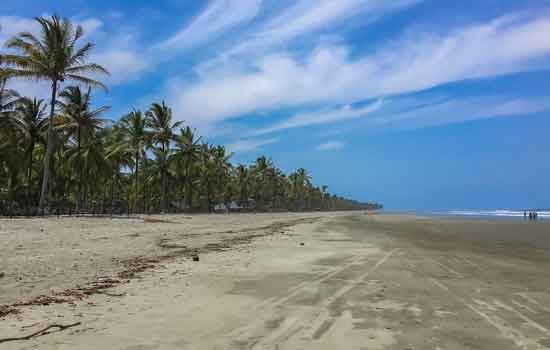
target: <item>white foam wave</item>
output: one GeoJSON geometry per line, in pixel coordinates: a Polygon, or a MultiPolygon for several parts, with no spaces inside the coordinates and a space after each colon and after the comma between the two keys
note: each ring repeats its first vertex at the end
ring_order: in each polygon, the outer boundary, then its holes
{"type": "MultiPolygon", "coordinates": [[[[452,210],[452,211],[447,212],[452,215],[465,216],[483,216],[504,217],[524,217],[524,211],[512,210],[452,210]]],[[[550,211],[537,211],[539,218],[550,218],[550,211]]]]}

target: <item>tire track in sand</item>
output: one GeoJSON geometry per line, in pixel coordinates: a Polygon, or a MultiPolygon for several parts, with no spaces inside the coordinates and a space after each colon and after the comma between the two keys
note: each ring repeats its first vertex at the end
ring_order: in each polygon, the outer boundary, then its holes
{"type": "Polygon", "coordinates": [[[537,339],[530,335],[525,334],[524,330],[513,326],[511,321],[502,315],[498,315],[496,311],[502,309],[520,318],[527,325],[547,337],[550,336],[549,330],[543,326],[509,305],[505,304],[496,299],[494,305],[482,301],[477,299],[470,302],[464,297],[453,291],[442,282],[430,276],[429,280],[435,285],[446,292],[456,300],[465,306],[479,316],[489,324],[498,330],[503,337],[512,341],[518,348],[526,350],[537,349],[548,349],[539,343],[537,339]],[[482,309],[483,305],[487,306],[482,309]]]}
{"type": "Polygon", "coordinates": [[[263,332],[265,323],[277,317],[276,316],[278,308],[303,292],[316,286],[324,282],[351,267],[359,265],[365,262],[365,258],[360,256],[353,256],[349,262],[343,265],[332,268],[328,271],[322,273],[312,280],[302,282],[291,288],[287,294],[279,298],[270,298],[260,303],[253,308],[254,312],[263,315],[242,327],[237,328],[226,336],[230,339],[238,339],[234,342],[239,344],[248,342],[241,339],[253,339],[252,334],[259,330],[263,332]]]}
{"type": "MultiPolygon", "coordinates": [[[[304,329],[308,325],[312,325],[307,327],[302,338],[306,339],[310,341],[321,336],[335,322],[335,318],[330,315],[327,309],[330,305],[350,291],[358,286],[363,284],[369,276],[381,266],[395,253],[400,249],[396,248],[388,252],[371,267],[365,272],[356,278],[351,280],[317,305],[311,307],[299,308],[285,316],[284,320],[279,327],[272,332],[260,338],[256,337],[254,342],[249,348],[256,350],[268,349],[287,340],[304,329]]],[[[331,278],[331,277],[358,263],[348,263],[332,272],[308,284],[308,286],[321,283],[331,278]]],[[[304,288],[295,291],[271,304],[276,307],[283,304],[288,301],[293,297],[299,294],[304,288]]],[[[250,335],[249,328],[244,333],[250,335]]],[[[274,314],[267,313],[268,317],[274,314]]],[[[254,326],[260,325],[255,322],[254,326]]],[[[263,326],[260,331],[264,330],[263,326]]]]}

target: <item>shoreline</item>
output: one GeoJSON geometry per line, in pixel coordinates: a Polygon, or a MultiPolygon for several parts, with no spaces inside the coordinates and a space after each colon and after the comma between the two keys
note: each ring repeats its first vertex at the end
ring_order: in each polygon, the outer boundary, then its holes
{"type": "MultiPolygon", "coordinates": [[[[441,218],[445,219],[459,218],[476,220],[480,219],[509,220],[522,220],[529,221],[528,217],[523,217],[523,211],[513,210],[457,210],[435,211],[437,210],[429,211],[393,211],[384,211],[378,212],[378,214],[415,216],[432,218],[436,219],[441,218]]],[[[539,210],[538,221],[550,221],[550,210],[539,210]]],[[[529,211],[526,212],[528,215],[529,211]]]]}

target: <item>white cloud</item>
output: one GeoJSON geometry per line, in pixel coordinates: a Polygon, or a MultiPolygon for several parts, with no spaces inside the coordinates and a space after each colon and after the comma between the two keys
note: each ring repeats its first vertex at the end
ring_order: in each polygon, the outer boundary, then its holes
{"type": "Polygon", "coordinates": [[[533,60],[539,59],[550,52],[550,18],[544,16],[525,18],[501,18],[482,25],[464,27],[443,35],[433,35],[419,34],[406,37],[382,48],[370,55],[352,58],[345,46],[321,46],[305,58],[300,59],[288,54],[269,54],[252,63],[252,69],[244,68],[237,62],[229,62],[225,65],[200,72],[197,80],[184,86],[174,86],[172,90],[172,100],[177,106],[176,110],[184,110],[187,121],[206,124],[254,112],[286,107],[338,104],[344,104],[363,99],[418,91],[446,83],[465,79],[486,77],[531,69],[533,60]]]}
{"type": "Polygon", "coordinates": [[[27,32],[37,33],[39,30],[39,26],[37,22],[33,19],[14,16],[0,16],[0,42],[2,46],[5,41],[21,32],[27,32]]]}
{"type": "Polygon", "coordinates": [[[489,117],[494,117],[515,115],[520,114],[531,114],[540,112],[545,110],[550,109],[550,101],[547,99],[526,99],[519,98],[515,99],[512,99],[505,101],[500,102],[493,106],[488,109],[486,113],[489,117]]]}
{"type": "Polygon", "coordinates": [[[249,152],[260,148],[265,145],[276,143],[279,140],[276,138],[270,138],[268,139],[244,139],[238,140],[227,145],[227,149],[232,152],[241,153],[249,152]]]}
{"type": "Polygon", "coordinates": [[[453,81],[491,76],[530,69],[530,61],[550,53],[550,43],[547,39],[550,35],[550,17],[543,16],[536,18],[517,18],[503,17],[482,25],[466,27],[456,30],[445,36],[421,35],[417,38],[406,38],[382,50],[373,57],[373,78],[379,78],[380,88],[375,92],[387,94],[418,90],[453,81]]]}
{"type": "Polygon", "coordinates": [[[104,25],[102,21],[96,18],[90,18],[80,21],[76,21],[77,24],[81,25],[84,31],[84,38],[86,38],[90,36],[93,36],[95,32],[99,30],[104,25]]]}
{"type": "Polygon", "coordinates": [[[550,100],[543,98],[517,98],[502,96],[481,96],[456,99],[447,99],[427,97],[420,98],[406,97],[396,98],[390,101],[377,101],[365,107],[355,108],[347,106],[336,109],[324,109],[298,114],[292,117],[269,126],[252,131],[249,135],[258,136],[298,127],[312,126],[327,123],[343,122],[353,119],[362,118],[360,122],[349,123],[336,129],[333,128],[322,134],[326,136],[340,134],[346,131],[361,129],[391,129],[400,128],[411,129],[462,122],[472,120],[533,114],[550,110],[550,100]]]}
{"type": "Polygon", "coordinates": [[[328,141],[326,142],[321,144],[316,147],[316,150],[321,151],[328,151],[339,150],[345,147],[345,145],[343,142],[337,141],[328,141]]]}
{"type": "Polygon", "coordinates": [[[35,97],[39,99],[43,99],[48,102],[50,101],[51,93],[50,87],[51,85],[50,83],[43,81],[38,82],[33,80],[10,79],[7,84],[10,89],[14,89],[16,91],[22,96],[31,97],[35,97]]]}
{"type": "Polygon", "coordinates": [[[117,84],[124,83],[136,79],[145,71],[150,67],[150,63],[145,55],[140,53],[133,48],[121,49],[117,49],[113,47],[97,53],[91,56],[91,61],[102,65],[112,74],[108,77],[102,76],[98,77],[101,81],[116,85],[117,84]]]}
{"type": "Polygon", "coordinates": [[[260,135],[288,129],[301,127],[335,122],[363,117],[379,110],[383,105],[383,100],[378,100],[367,106],[359,108],[353,108],[349,106],[345,106],[337,109],[323,110],[304,113],[300,113],[286,120],[264,128],[256,130],[251,134],[256,135],[260,135]]]}
{"type": "Polygon", "coordinates": [[[338,23],[352,17],[362,15],[363,24],[373,20],[384,14],[413,4],[419,2],[419,0],[396,0],[392,1],[382,0],[318,0],[313,2],[309,0],[302,0],[272,19],[266,24],[264,29],[256,36],[260,38],[268,38],[275,41],[284,40],[323,29],[332,24],[338,23]]]}
{"type": "Polygon", "coordinates": [[[262,0],[212,0],[204,11],[197,16],[190,24],[170,38],[160,43],[158,47],[167,49],[182,48],[190,48],[194,46],[205,42],[241,24],[249,21],[257,15],[261,6],[262,0]]]}
{"type": "Polygon", "coordinates": [[[137,79],[154,66],[153,57],[150,51],[143,47],[134,28],[128,27],[121,27],[114,32],[103,30],[95,30],[86,39],[98,45],[92,51],[90,58],[90,62],[98,63],[105,67],[110,73],[108,77],[101,75],[96,77],[109,86],[119,85],[133,81],[137,79]]]}
{"type": "MultiPolygon", "coordinates": [[[[419,91],[446,83],[465,79],[480,78],[534,69],[546,64],[542,59],[550,53],[550,16],[546,13],[527,16],[503,17],[482,24],[465,26],[444,32],[429,33],[412,32],[365,54],[351,53],[350,47],[322,42],[312,51],[287,51],[297,39],[319,38],[322,33],[338,33],[335,28],[360,15],[362,25],[387,13],[412,5],[422,0],[387,1],[383,0],[299,0],[272,15],[260,16],[262,0],[212,0],[200,14],[178,33],[160,44],[168,49],[180,49],[202,44],[238,28],[238,35],[229,38],[228,43],[243,42],[225,51],[224,60],[215,60],[196,68],[194,79],[174,79],[166,92],[178,119],[185,120],[203,131],[221,121],[253,113],[261,114],[285,108],[296,108],[315,111],[302,113],[245,135],[256,136],[291,128],[330,123],[367,116],[371,126],[416,125],[450,122],[472,118],[493,117],[538,111],[546,106],[540,101],[513,99],[506,100],[486,98],[432,102],[426,107],[397,111],[390,108],[401,98],[386,97],[419,91]],[[367,107],[326,108],[326,106],[345,105],[370,98],[379,99],[367,107]],[[242,32],[240,26],[251,23],[250,27],[242,32]],[[446,112],[449,117],[441,118],[446,112]]],[[[86,39],[98,43],[90,60],[105,65],[113,75],[105,80],[109,85],[124,84],[137,78],[160,62],[157,50],[140,44],[137,35],[127,28],[107,33],[102,21],[96,18],[75,19],[86,29],[86,39]]],[[[22,31],[38,32],[39,27],[33,19],[11,16],[0,16],[0,42],[22,31]]],[[[25,94],[43,96],[48,89],[33,83],[16,81],[12,83],[25,94]]],[[[277,141],[245,139],[233,143],[239,149],[259,147],[277,141]]]]}
{"type": "Polygon", "coordinates": [[[517,98],[497,96],[484,96],[455,99],[450,99],[423,103],[423,100],[413,100],[396,101],[392,109],[382,110],[377,114],[370,117],[362,124],[362,128],[388,129],[392,128],[411,129],[462,122],[466,121],[520,115],[527,115],[550,110],[550,100],[542,98],[517,98]]]}
{"type": "Polygon", "coordinates": [[[273,16],[255,30],[252,34],[245,36],[246,40],[242,40],[236,45],[227,50],[216,60],[206,65],[215,65],[217,61],[236,55],[256,55],[260,52],[281,46],[295,39],[314,33],[326,32],[334,27],[352,18],[360,16],[363,25],[374,21],[387,13],[401,9],[423,1],[424,0],[395,0],[391,1],[383,0],[319,0],[315,1],[305,0],[296,1],[296,3],[273,16]]]}
{"type": "Polygon", "coordinates": [[[256,65],[253,71],[238,70],[233,72],[231,67],[227,67],[228,71],[214,70],[201,75],[197,83],[183,87],[177,85],[172,87],[172,100],[178,107],[173,109],[185,111],[186,119],[198,123],[210,123],[261,110],[314,103],[347,102],[363,96],[362,92],[349,90],[361,83],[361,76],[357,74],[357,69],[353,63],[346,63],[347,51],[340,48],[321,48],[312,54],[305,62],[301,62],[288,55],[272,55],[262,58],[256,65]]]}

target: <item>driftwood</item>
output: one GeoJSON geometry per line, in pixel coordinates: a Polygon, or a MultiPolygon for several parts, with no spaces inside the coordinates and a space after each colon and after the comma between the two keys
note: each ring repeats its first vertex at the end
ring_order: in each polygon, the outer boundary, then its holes
{"type": "Polygon", "coordinates": [[[4,338],[0,338],[0,343],[12,341],[25,340],[31,339],[31,338],[40,336],[48,334],[54,332],[45,332],[53,328],[58,328],[58,332],[81,324],[81,322],[77,322],[72,324],[66,325],[56,324],[50,325],[38,331],[33,333],[26,336],[16,337],[4,338]]]}
{"type": "Polygon", "coordinates": [[[104,291],[99,291],[98,294],[101,294],[106,295],[112,297],[122,297],[126,295],[126,293],[111,293],[104,291]]]}

